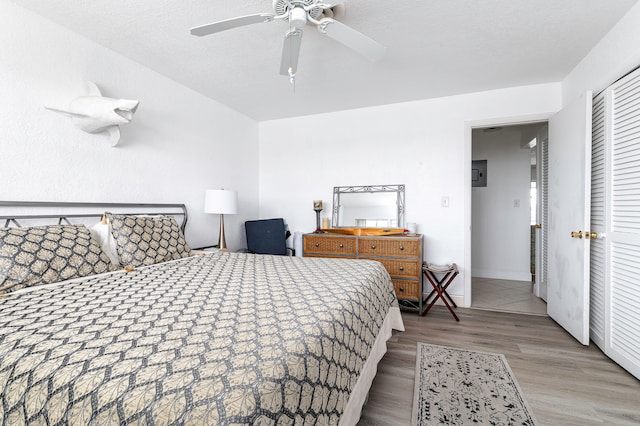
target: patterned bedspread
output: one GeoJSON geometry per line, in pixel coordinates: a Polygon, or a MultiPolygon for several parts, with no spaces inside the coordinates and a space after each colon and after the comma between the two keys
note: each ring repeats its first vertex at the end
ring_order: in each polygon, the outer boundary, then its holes
{"type": "Polygon", "coordinates": [[[58,425],[113,424],[165,425],[178,424],[208,425],[213,424],[337,424],[389,307],[396,302],[390,278],[380,263],[360,260],[298,258],[230,253],[223,253],[184,259],[140,269],[130,273],[115,273],[0,299],[0,423],[7,425],[30,424],[58,425]]]}

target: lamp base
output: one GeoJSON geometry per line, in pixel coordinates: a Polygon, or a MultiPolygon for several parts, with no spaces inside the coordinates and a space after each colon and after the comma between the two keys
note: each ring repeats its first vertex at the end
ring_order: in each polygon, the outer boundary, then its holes
{"type": "Polygon", "coordinates": [[[321,210],[316,210],[316,222],[317,226],[315,231],[313,232],[316,233],[324,233],[322,230],[320,226],[320,214],[321,210]]]}
{"type": "Polygon", "coordinates": [[[224,215],[220,213],[220,227],[219,238],[217,246],[221,251],[227,249],[224,230],[224,215]]]}

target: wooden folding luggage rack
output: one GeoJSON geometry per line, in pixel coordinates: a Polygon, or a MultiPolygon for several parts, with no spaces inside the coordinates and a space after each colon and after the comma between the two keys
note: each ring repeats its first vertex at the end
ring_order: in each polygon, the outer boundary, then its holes
{"type": "Polygon", "coordinates": [[[457,265],[454,263],[442,266],[434,265],[423,261],[422,270],[424,275],[433,287],[433,289],[426,299],[427,306],[424,313],[426,314],[439,298],[441,299],[457,322],[459,319],[452,307],[457,308],[457,306],[446,290],[458,274],[457,265]],[[442,274],[442,276],[439,280],[436,274],[442,274]]]}

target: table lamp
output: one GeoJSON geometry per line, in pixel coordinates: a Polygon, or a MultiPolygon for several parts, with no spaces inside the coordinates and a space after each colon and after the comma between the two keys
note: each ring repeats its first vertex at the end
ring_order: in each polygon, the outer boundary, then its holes
{"type": "Polygon", "coordinates": [[[224,214],[237,214],[237,191],[218,189],[216,190],[206,190],[205,197],[204,212],[207,213],[220,215],[220,230],[218,244],[218,248],[222,250],[227,248],[224,231],[224,214]]]}
{"type": "Polygon", "coordinates": [[[316,213],[316,222],[317,226],[315,231],[313,232],[316,233],[321,233],[323,232],[321,228],[320,227],[320,213],[323,209],[323,204],[322,200],[314,200],[313,202],[313,206],[314,210],[316,213]]]}

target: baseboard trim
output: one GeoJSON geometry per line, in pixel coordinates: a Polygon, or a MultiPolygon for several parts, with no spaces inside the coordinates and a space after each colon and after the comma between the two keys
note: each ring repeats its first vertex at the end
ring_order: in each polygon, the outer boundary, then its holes
{"type": "Polygon", "coordinates": [[[530,272],[501,271],[493,270],[488,270],[472,269],[472,277],[481,278],[498,279],[520,281],[532,281],[532,276],[530,272]]]}

